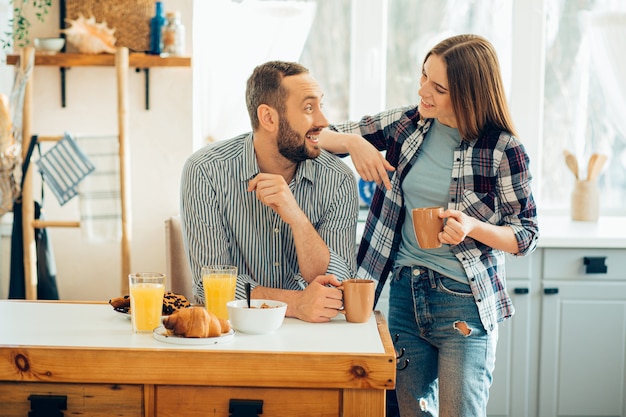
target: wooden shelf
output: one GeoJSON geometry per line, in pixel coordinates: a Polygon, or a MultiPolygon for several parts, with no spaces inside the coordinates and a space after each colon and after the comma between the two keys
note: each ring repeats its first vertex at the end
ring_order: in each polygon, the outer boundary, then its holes
{"type": "MultiPolygon", "coordinates": [[[[57,53],[55,54],[35,54],[35,65],[40,66],[72,67],[85,66],[115,66],[115,54],[99,54],[95,55],[74,53],[57,53]]],[[[191,67],[191,57],[165,56],[151,55],[143,53],[131,53],[129,56],[129,66],[137,68],[166,67],[191,67]]],[[[18,64],[20,59],[20,55],[7,55],[7,64],[12,65],[18,64]]]]}
{"type": "MultiPolygon", "coordinates": [[[[93,54],[65,53],[61,52],[53,54],[35,54],[35,66],[46,66],[59,67],[61,72],[61,103],[62,107],[66,108],[66,69],[73,67],[92,67],[96,66],[105,67],[115,67],[115,54],[93,54]]],[[[150,83],[149,79],[150,77],[149,69],[156,67],[191,67],[191,57],[169,56],[154,55],[143,53],[129,53],[129,67],[136,68],[137,72],[143,71],[145,78],[145,109],[149,111],[150,83]]],[[[7,64],[12,65],[18,65],[20,61],[20,54],[7,55],[7,64]]]]}

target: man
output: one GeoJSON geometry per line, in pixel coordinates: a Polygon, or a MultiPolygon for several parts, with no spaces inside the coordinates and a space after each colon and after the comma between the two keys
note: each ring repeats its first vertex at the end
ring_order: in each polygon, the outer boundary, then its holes
{"type": "Polygon", "coordinates": [[[245,298],[245,283],[251,283],[251,298],[280,300],[288,303],[287,316],[311,322],[325,322],[336,316],[342,305],[342,293],[336,288],[342,279],[355,276],[355,238],[358,209],[358,198],[354,174],[345,164],[318,147],[318,135],[329,124],[322,111],[322,90],[306,68],[296,63],[273,61],[256,67],[247,83],[246,100],[253,132],[207,146],[193,154],[184,165],[181,184],[181,215],[184,237],[194,282],[194,295],[198,303],[204,303],[201,269],[204,264],[229,264],[238,266],[237,298],[245,298]]]}

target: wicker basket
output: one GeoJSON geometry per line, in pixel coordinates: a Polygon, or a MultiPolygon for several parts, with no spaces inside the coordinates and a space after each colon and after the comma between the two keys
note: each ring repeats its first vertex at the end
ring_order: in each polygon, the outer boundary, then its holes
{"type": "Polygon", "coordinates": [[[116,46],[124,46],[135,52],[145,52],[149,50],[150,36],[150,20],[155,12],[155,0],[65,0],[65,19],[75,19],[81,14],[86,17],[94,16],[97,22],[106,22],[108,27],[115,28],[116,46]]]}

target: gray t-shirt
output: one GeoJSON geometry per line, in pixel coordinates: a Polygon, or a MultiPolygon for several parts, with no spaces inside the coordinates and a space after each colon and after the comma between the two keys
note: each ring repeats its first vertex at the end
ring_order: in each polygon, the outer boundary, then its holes
{"type": "Polygon", "coordinates": [[[443,244],[440,248],[422,250],[418,245],[413,228],[411,211],[413,208],[434,206],[448,207],[453,161],[453,151],[460,146],[461,139],[457,129],[446,126],[435,120],[431,126],[420,148],[417,161],[409,171],[402,184],[405,208],[405,216],[402,234],[402,239],[395,265],[404,266],[418,265],[424,266],[461,282],[468,283],[468,278],[461,264],[450,249],[450,245],[443,244]]]}

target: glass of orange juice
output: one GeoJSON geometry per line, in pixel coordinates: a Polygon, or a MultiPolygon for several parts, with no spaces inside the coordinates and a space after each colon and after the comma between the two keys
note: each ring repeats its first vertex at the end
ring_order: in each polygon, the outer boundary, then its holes
{"type": "Polygon", "coordinates": [[[218,317],[227,320],[228,318],[228,311],[226,306],[227,302],[235,299],[235,293],[237,278],[237,267],[228,265],[212,265],[202,267],[203,286],[205,299],[205,305],[208,311],[214,314],[218,317]]]}
{"type": "Polygon", "coordinates": [[[131,318],[133,331],[137,333],[150,332],[161,325],[161,319],[165,286],[165,275],[161,273],[145,272],[129,274],[129,282],[131,306],[131,318]]]}

